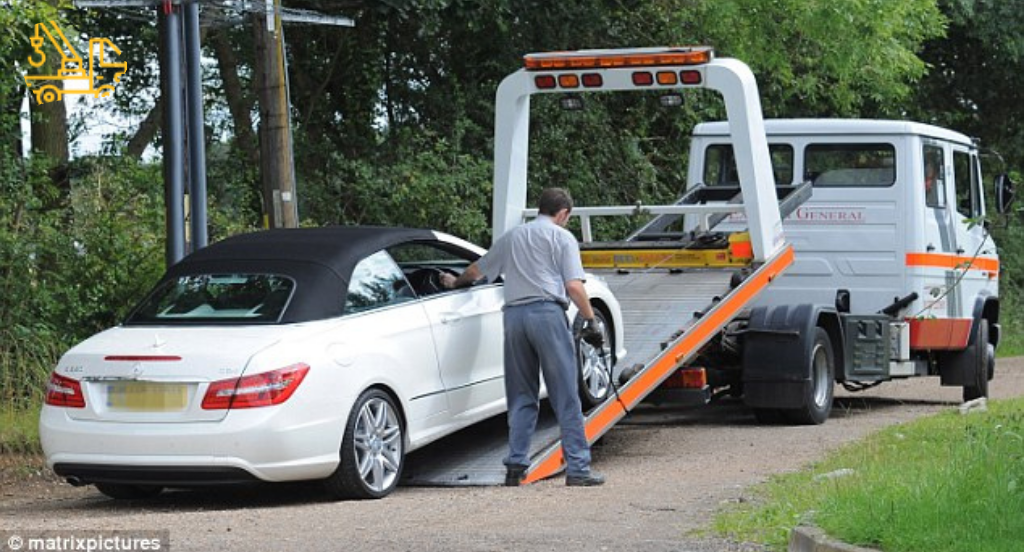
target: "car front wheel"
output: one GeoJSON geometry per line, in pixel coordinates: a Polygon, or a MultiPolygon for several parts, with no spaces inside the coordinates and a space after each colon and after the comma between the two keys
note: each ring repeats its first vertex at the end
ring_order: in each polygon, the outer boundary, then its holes
{"type": "Polygon", "coordinates": [[[339,498],[354,498],[358,499],[381,498],[391,493],[397,486],[404,463],[404,428],[397,408],[389,395],[378,389],[369,389],[359,397],[349,417],[341,448],[340,463],[337,469],[326,481],[327,491],[339,498]]]}
{"type": "MultiPolygon", "coordinates": [[[[595,347],[578,338],[576,339],[577,361],[579,371],[579,393],[584,410],[588,410],[604,401],[607,397],[611,388],[613,360],[613,338],[610,326],[601,311],[594,309],[596,322],[604,337],[604,344],[600,347],[595,347]]],[[[582,324],[582,319],[578,318],[576,322],[576,335],[582,324]]]]}

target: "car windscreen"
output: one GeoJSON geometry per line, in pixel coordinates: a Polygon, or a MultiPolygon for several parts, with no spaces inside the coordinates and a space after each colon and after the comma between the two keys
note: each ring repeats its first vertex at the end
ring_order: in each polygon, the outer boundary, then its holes
{"type": "Polygon", "coordinates": [[[238,273],[234,274],[212,274],[184,275],[164,281],[129,317],[125,324],[159,324],[163,325],[265,323],[275,323],[279,321],[294,291],[295,283],[290,277],[271,274],[238,273]]]}

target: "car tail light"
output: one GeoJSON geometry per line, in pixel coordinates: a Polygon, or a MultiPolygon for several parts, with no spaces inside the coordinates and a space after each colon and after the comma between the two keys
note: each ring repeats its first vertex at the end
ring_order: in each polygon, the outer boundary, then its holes
{"type": "Polygon", "coordinates": [[[307,364],[299,363],[278,370],[231,379],[219,380],[210,384],[202,402],[202,408],[206,410],[251,408],[276,405],[284,402],[292,395],[304,378],[309,369],[307,364]]]}
{"type": "Polygon", "coordinates": [[[46,389],[45,404],[53,406],[76,408],[85,408],[85,398],[79,381],[52,372],[46,389]]]}

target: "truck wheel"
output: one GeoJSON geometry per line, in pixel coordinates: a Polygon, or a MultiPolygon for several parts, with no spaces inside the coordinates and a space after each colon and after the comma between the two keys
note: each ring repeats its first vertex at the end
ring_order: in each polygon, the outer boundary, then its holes
{"type": "Polygon", "coordinates": [[[361,499],[385,497],[397,487],[404,463],[404,429],[398,411],[389,395],[378,389],[370,389],[363,393],[356,402],[350,415],[342,442],[339,467],[325,482],[327,490],[337,498],[352,498],[361,499]]]}
{"type": "Polygon", "coordinates": [[[835,359],[831,341],[827,333],[823,328],[817,326],[809,360],[810,366],[811,385],[807,389],[804,399],[804,407],[784,411],[787,418],[792,424],[807,425],[817,425],[825,422],[828,418],[832,408],[834,389],[835,359]]]}
{"type": "MultiPolygon", "coordinates": [[[[599,348],[594,347],[579,338],[576,343],[579,393],[584,411],[600,404],[607,398],[611,388],[614,344],[612,332],[605,317],[600,310],[594,309],[595,318],[604,338],[604,344],[599,348]]],[[[578,318],[574,325],[582,326],[582,319],[578,318]]]]}
{"type": "Polygon", "coordinates": [[[990,378],[990,372],[994,372],[994,348],[988,343],[989,329],[987,320],[981,319],[976,327],[974,339],[972,364],[974,369],[970,384],[963,386],[963,398],[964,402],[988,396],[988,382],[990,378]]]}

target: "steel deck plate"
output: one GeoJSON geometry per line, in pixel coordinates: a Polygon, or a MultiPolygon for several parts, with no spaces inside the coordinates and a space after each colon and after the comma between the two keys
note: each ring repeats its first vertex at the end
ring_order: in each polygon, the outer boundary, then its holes
{"type": "Polygon", "coordinates": [[[686,330],[695,323],[697,314],[709,308],[717,298],[723,297],[730,291],[730,280],[734,271],[725,269],[692,269],[681,271],[660,270],[632,271],[599,270],[590,272],[602,278],[619,300],[623,316],[626,356],[617,362],[616,375],[624,368],[638,364],[647,365],[663,350],[662,344],[671,341],[673,336],[686,330]]]}

